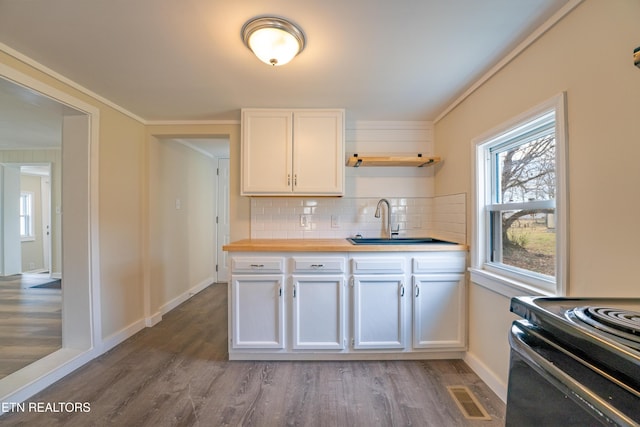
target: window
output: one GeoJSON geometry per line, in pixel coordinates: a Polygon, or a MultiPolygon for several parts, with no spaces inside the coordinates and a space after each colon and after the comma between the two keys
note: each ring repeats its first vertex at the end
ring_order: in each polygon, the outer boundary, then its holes
{"type": "Polygon", "coordinates": [[[472,260],[472,275],[476,274],[479,284],[499,283],[499,287],[506,287],[521,293],[523,288],[538,294],[565,294],[566,248],[565,156],[564,93],[537,107],[482,137],[474,140],[476,170],[474,175],[475,183],[474,253],[472,260]]]}
{"type": "Polygon", "coordinates": [[[33,209],[33,200],[34,194],[30,192],[21,192],[20,197],[19,215],[20,229],[20,235],[22,240],[31,240],[34,238],[33,209]]]}

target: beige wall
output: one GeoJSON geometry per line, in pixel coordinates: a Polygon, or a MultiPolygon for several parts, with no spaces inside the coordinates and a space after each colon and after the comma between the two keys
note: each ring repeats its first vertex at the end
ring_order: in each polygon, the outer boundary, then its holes
{"type": "MultiPolygon", "coordinates": [[[[640,181],[638,121],[640,117],[640,70],[633,65],[633,48],[640,46],[639,26],[640,2],[636,0],[586,0],[555,26],[437,123],[435,127],[436,152],[447,160],[436,174],[436,195],[466,192],[471,207],[471,140],[498,125],[561,92],[566,90],[568,107],[569,243],[569,294],[573,296],[638,296],[636,263],[640,256],[640,222],[637,218],[640,202],[638,187],[640,181]]],[[[469,303],[470,315],[469,355],[485,365],[498,380],[506,385],[508,353],[507,332],[513,316],[505,312],[508,308],[508,298],[471,284],[469,303]]],[[[472,226],[469,208],[468,222],[472,226]]]]}
{"type": "Polygon", "coordinates": [[[100,108],[99,179],[99,206],[101,306],[103,337],[107,338],[141,319],[144,314],[143,290],[141,284],[143,279],[142,262],[142,224],[144,224],[142,198],[144,125],[110,108],[100,108]]]}
{"type": "Polygon", "coordinates": [[[214,234],[215,204],[214,197],[215,169],[214,160],[172,140],[157,140],[150,149],[150,253],[151,313],[162,311],[163,304],[180,297],[199,285],[212,283],[215,275],[214,266],[215,247],[213,238],[214,234]]]}
{"type": "MultiPolygon", "coordinates": [[[[229,142],[230,156],[230,199],[231,241],[250,237],[250,197],[240,197],[240,124],[187,124],[185,125],[153,125],[147,126],[146,135],[145,149],[149,151],[157,139],[178,138],[217,137],[228,138],[229,142]]],[[[145,155],[149,158],[149,152],[145,155]]]]}

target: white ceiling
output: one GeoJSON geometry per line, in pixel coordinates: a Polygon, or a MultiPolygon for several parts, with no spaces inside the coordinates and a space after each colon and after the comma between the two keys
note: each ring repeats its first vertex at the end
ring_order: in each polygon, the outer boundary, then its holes
{"type": "MultiPolygon", "coordinates": [[[[471,85],[564,4],[568,0],[306,0],[236,0],[0,0],[0,42],[147,121],[174,120],[238,120],[241,107],[338,107],[347,109],[347,120],[433,120],[471,85]],[[271,67],[259,61],[242,43],[240,32],[242,25],[251,18],[266,14],[283,16],[299,24],[307,36],[307,48],[290,63],[281,67],[271,67]]],[[[2,105],[15,100],[10,91],[0,89],[2,105]]]]}

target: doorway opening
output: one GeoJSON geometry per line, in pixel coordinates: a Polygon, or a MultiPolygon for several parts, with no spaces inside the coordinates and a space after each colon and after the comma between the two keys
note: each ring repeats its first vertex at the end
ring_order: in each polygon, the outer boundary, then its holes
{"type": "MultiPolygon", "coordinates": [[[[97,176],[96,171],[99,113],[98,109],[0,63],[0,115],[4,118],[0,132],[0,277],[17,276],[25,281],[33,274],[43,275],[50,279],[61,279],[64,271],[64,283],[58,282],[59,289],[51,287],[26,286],[10,290],[19,294],[12,302],[22,310],[10,310],[15,316],[0,316],[1,321],[11,321],[25,328],[24,318],[38,318],[38,310],[56,315],[56,319],[50,319],[51,327],[59,331],[50,352],[29,359],[21,355],[22,363],[0,377],[0,402],[19,402],[31,396],[97,355],[96,345],[100,344],[99,275],[99,263],[93,255],[97,247],[97,176]],[[37,293],[57,296],[56,310],[31,304],[23,304],[21,299],[37,293]]],[[[38,340],[33,335],[17,327],[2,330],[13,331],[15,336],[2,340],[2,347],[23,350],[38,340]]],[[[0,294],[0,310],[12,304],[5,287],[0,294]]],[[[3,354],[18,353],[3,350],[3,354]]]]}
{"type": "Polygon", "coordinates": [[[229,163],[230,143],[227,137],[199,135],[186,137],[170,136],[152,138],[149,147],[149,248],[150,256],[148,288],[149,304],[147,326],[153,325],[166,313],[190,297],[213,283],[227,281],[226,261],[222,247],[229,239],[229,163]]]}

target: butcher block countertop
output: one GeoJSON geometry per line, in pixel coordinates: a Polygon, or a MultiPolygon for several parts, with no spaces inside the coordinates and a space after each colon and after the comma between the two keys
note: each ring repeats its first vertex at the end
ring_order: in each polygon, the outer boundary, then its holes
{"type": "Polygon", "coordinates": [[[439,251],[464,251],[468,250],[467,245],[455,244],[438,244],[400,245],[395,244],[391,245],[355,245],[344,239],[243,239],[223,246],[223,251],[234,252],[416,252],[439,251]]]}

